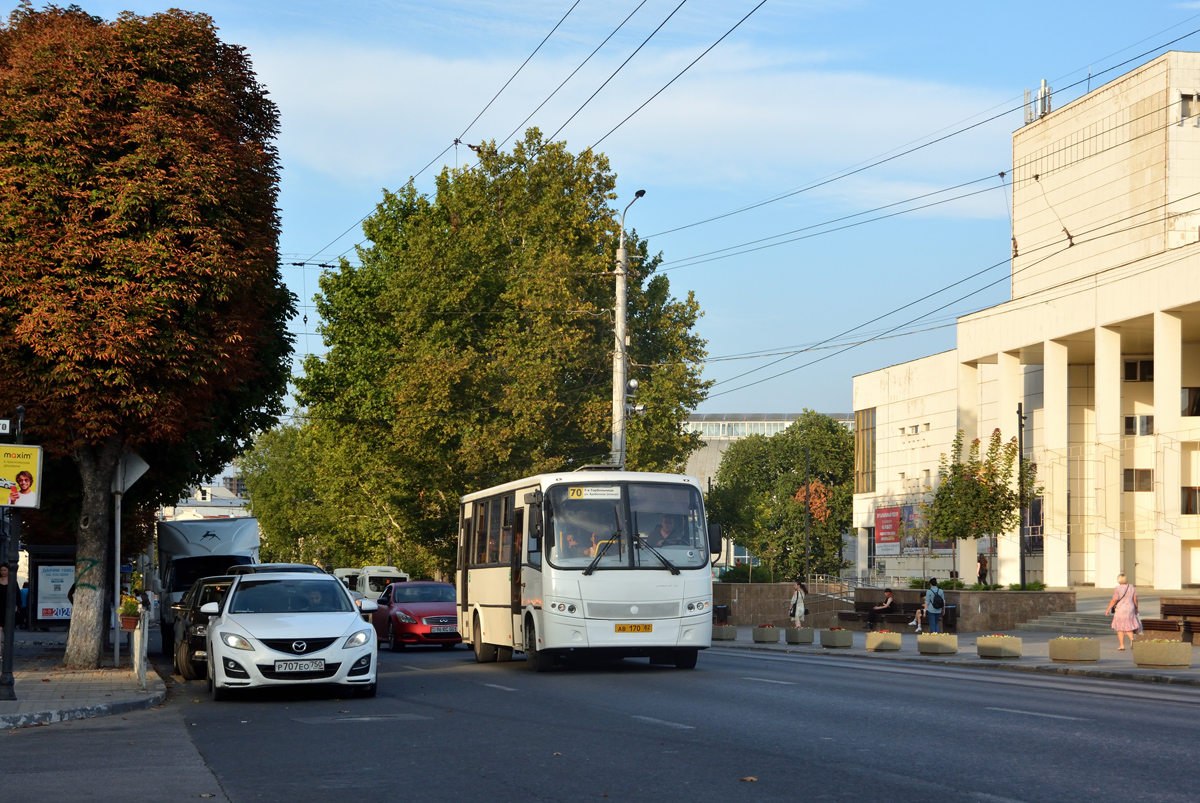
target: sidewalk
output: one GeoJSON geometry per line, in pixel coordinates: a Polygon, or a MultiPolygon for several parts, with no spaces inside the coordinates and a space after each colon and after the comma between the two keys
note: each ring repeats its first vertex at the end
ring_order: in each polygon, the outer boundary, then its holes
{"type": "Polygon", "coordinates": [[[0,701],[0,728],[12,728],[123,713],[160,704],[166,697],[166,686],[152,666],[147,667],[146,691],[141,690],[126,649],[122,647],[122,667],[116,671],[110,667],[97,670],[66,670],[61,666],[66,644],[66,631],[17,631],[14,638],[14,673],[16,702],[0,701]]]}
{"type": "Polygon", "coordinates": [[[854,646],[848,649],[824,649],[819,646],[820,633],[815,633],[814,645],[791,645],[783,643],[785,636],[780,632],[780,644],[760,644],[753,642],[752,626],[739,626],[736,641],[713,641],[713,647],[813,655],[818,654],[877,660],[949,665],[962,668],[976,668],[1178,685],[1200,686],[1200,667],[1195,662],[1190,669],[1175,670],[1138,668],[1134,663],[1131,650],[1119,651],[1115,632],[1110,636],[1097,637],[1100,643],[1100,658],[1096,664],[1060,664],[1051,662],[1048,656],[1048,641],[1063,634],[1019,631],[1005,632],[1022,639],[1022,659],[980,659],[976,652],[976,638],[984,633],[957,633],[959,652],[953,656],[927,656],[918,654],[915,628],[893,626],[891,631],[903,633],[901,650],[897,652],[866,652],[864,632],[853,632],[854,646]]]}

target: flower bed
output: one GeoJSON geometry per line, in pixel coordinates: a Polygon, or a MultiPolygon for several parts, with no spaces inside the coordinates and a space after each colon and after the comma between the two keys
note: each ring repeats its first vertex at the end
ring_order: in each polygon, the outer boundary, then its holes
{"type": "Polygon", "coordinates": [[[1187,642],[1159,639],[1135,641],[1133,647],[1133,655],[1135,664],[1140,667],[1151,668],[1188,668],[1191,664],[1192,645],[1187,642]]]}
{"type": "Polygon", "coordinates": [[[836,626],[836,628],[821,629],[820,634],[820,646],[823,648],[849,648],[853,646],[853,632],[836,626]]]}
{"type": "Polygon", "coordinates": [[[738,633],[738,628],[725,623],[712,626],[712,640],[736,640],[738,633]]]}
{"type": "Polygon", "coordinates": [[[771,624],[764,624],[752,629],[753,641],[757,643],[778,643],[780,638],[780,629],[771,624]]]}
{"type": "Polygon", "coordinates": [[[1049,640],[1049,657],[1053,662],[1062,663],[1095,663],[1099,660],[1100,646],[1098,639],[1081,637],[1059,637],[1049,640]]]}
{"type": "Polygon", "coordinates": [[[785,629],[785,639],[788,644],[812,644],[814,641],[814,629],[810,627],[792,627],[785,629]]]}
{"type": "Polygon", "coordinates": [[[957,634],[919,634],[918,639],[918,653],[934,655],[956,654],[958,650],[957,634]]]}
{"type": "Polygon", "coordinates": [[[987,636],[981,636],[976,640],[978,657],[993,659],[1007,659],[1020,658],[1022,654],[1022,640],[1018,637],[1001,634],[995,634],[987,636]]]}
{"type": "Polygon", "coordinates": [[[866,647],[867,651],[898,651],[901,647],[901,633],[886,630],[879,630],[866,633],[866,647]]]}

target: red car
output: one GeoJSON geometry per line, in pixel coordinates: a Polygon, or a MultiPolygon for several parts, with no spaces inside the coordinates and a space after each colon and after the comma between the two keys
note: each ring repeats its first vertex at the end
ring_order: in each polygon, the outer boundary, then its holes
{"type": "Polygon", "coordinates": [[[462,641],[457,625],[456,590],[452,584],[432,581],[413,581],[388,585],[377,600],[378,608],[372,615],[372,622],[378,638],[386,642],[392,651],[401,650],[406,645],[440,645],[446,649],[451,649],[462,641]]]}

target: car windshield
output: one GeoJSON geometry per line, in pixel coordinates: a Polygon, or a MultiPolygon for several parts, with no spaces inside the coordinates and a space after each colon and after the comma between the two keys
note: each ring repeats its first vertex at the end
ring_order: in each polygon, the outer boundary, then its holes
{"type": "Polygon", "coordinates": [[[682,569],[700,568],[708,562],[708,548],[700,493],[691,486],[674,483],[606,483],[575,486],[555,486],[546,492],[554,541],[549,560],[557,567],[586,569],[594,563],[596,569],[655,568],[668,569],[667,563],[682,569]]]}
{"type": "Polygon", "coordinates": [[[393,601],[397,603],[405,603],[456,602],[455,588],[450,585],[422,585],[395,584],[392,593],[393,601]]]}
{"type": "Polygon", "coordinates": [[[350,612],[354,610],[343,587],[334,579],[283,579],[256,576],[252,579],[248,578],[239,583],[233,593],[229,611],[234,614],[257,613],[323,612],[350,612]]]}
{"type": "Polygon", "coordinates": [[[389,585],[402,582],[404,578],[393,576],[383,576],[373,575],[368,577],[367,584],[368,590],[374,592],[382,592],[389,585]]]}
{"type": "Polygon", "coordinates": [[[192,557],[177,558],[172,561],[172,574],[170,586],[170,591],[186,591],[199,579],[203,577],[226,574],[229,567],[236,564],[248,564],[251,560],[250,556],[212,555],[192,557]]]}

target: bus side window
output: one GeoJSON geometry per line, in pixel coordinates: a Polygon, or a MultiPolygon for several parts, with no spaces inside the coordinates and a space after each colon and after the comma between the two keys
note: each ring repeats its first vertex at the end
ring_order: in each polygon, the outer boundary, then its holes
{"type": "Polygon", "coordinates": [[[528,509],[529,521],[527,544],[527,562],[532,566],[541,567],[541,535],[543,531],[540,520],[542,515],[541,506],[537,504],[531,504],[528,509]]]}

